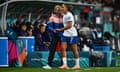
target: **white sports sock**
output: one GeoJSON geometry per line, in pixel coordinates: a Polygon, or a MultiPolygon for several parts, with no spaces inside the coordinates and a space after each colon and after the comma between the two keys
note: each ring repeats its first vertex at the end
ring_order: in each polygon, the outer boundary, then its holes
{"type": "Polygon", "coordinates": [[[62,60],[63,60],[63,64],[66,65],[67,65],[67,61],[66,57],[63,57],[62,60]]]}
{"type": "Polygon", "coordinates": [[[79,58],[77,58],[75,59],[76,65],[79,65],[79,58]]]}

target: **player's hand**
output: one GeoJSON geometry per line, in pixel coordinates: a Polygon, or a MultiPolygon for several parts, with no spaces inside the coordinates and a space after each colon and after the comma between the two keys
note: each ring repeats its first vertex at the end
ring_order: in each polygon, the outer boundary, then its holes
{"type": "Polygon", "coordinates": [[[57,33],[56,29],[52,32],[57,33]]]}
{"type": "Polygon", "coordinates": [[[61,31],[61,29],[56,29],[56,31],[61,31]]]}

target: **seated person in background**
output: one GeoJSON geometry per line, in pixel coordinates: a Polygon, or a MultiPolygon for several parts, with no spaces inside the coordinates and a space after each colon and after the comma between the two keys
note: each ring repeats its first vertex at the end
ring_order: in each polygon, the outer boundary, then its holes
{"type": "Polygon", "coordinates": [[[40,24],[41,23],[36,21],[34,24],[33,33],[33,34],[35,37],[38,36],[39,32],[40,24]]]}
{"type": "Polygon", "coordinates": [[[33,30],[33,24],[32,26],[31,22],[26,22],[27,29],[32,28],[33,30]]]}
{"type": "Polygon", "coordinates": [[[89,25],[90,31],[95,31],[96,29],[96,25],[92,22],[91,21],[89,25]]]}
{"type": "Polygon", "coordinates": [[[104,45],[103,37],[102,28],[103,27],[99,26],[96,28],[96,31],[93,31],[92,34],[92,38],[93,44],[98,45],[104,45]]]}
{"type": "Polygon", "coordinates": [[[30,26],[28,29],[27,27],[27,36],[33,36],[33,30],[30,26]]]}
{"type": "Polygon", "coordinates": [[[19,33],[21,22],[20,21],[16,21],[15,26],[14,24],[13,30],[17,33],[19,33]]]}
{"type": "Polygon", "coordinates": [[[35,41],[37,41],[36,44],[37,42],[35,50],[38,51],[48,51],[50,49],[48,48],[50,44],[50,37],[49,33],[46,29],[46,24],[42,24],[40,25],[39,34],[36,35],[37,40],[35,41]]]}
{"type": "Polygon", "coordinates": [[[27,36],[26,28],[27,30],[26,24],[22,23],[20,27],[20,29],[18,35],[19,36],[27,36]]]}

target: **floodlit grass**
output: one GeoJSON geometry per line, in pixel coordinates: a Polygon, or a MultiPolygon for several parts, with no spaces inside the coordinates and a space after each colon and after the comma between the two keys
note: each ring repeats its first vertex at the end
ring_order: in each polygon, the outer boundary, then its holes
{"type": "Polygon", "coordinates": [[[119,54],[118,59],[120,59],[120,55],[119,54]]]}
{"type": "MultiPolygon", "coordinates": [[[[0,72],[120,72],[120,61],[119,63],[119,67],[94,67],[86,68],[82,68],[78,70],[70,70],[72,69],[65,70],[67,69],[63,70],[56,68],[54,68],[50,70],[46,70],[41,68],[35,67],[37,68],[33,67],[29,67],[15,68],[11,68],[13,67],[7,68],[0,68],[0,72]]],[[[118,56],[119,61],[120,60],[120,56],[118,56]]]]}
{"type": "Polygon", "coordinates": [[[57,68],[54,68],[50,70],[46,70],[41,68],[34,68],[24,67],[22,68],[0,68],[0,72],[120,72],[120,67],[97,67],[91,68],[93,67],[87,68],[82,68],[78,70],[73,70],[69,69],[67,70],[61,70],[57,68]]]}
{"type": "Polygon", "coordinates": [[[118,57],[118,66],[120,66],[120,54],[118,57]]]}

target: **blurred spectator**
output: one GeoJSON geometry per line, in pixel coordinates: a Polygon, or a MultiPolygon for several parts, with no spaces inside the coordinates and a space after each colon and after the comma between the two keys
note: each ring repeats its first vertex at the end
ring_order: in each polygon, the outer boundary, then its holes
{"type": "Polygon", "coordinates": [[[33,26],[30,22],[26,22],[27,29],[32,28],[33,30],[33,26]]]}
{"type": "Polygon", "coordinates": [[[26,23],[27,31],[27,36],[33,36],[33,25],[29,22],[26,23]]]}
{"type": "Polygon", "coordinates": [[[21,22],[20,21],[16,21],[16,23],[14,27],[13,28],[16,33],[19,33],[20,27],[21,22]]]}
{"type": "Polygon", "coordinates": [[[92,38],[93,44],[98,45],[104,45],[103,37],[102,28],[101,26],[97,26],[96,31],[93,31],[92,34],[92,38]]]}
{"type": "Polygon", "coordinates": [[[93,0],[92,4],[97,4],[98,3],[97,0],[93,0]]]}
{"type": "Polygon", "coordinates": [[[98,40],[102,39],[102,30],[101,26],[98,26],[96,30],[96,31],[93,32],[93,39],[95,40],[100,39],[98,40]]]}
{"type": "Polygon", "coordinates": [[[91,11],[88,12],[88,15],[87,20],[89,21],[93,21],[93,17],[94,13],[92,9],[91,11]]]}
{"type": "Polygon", "coordinates": [[[20,29],[18,35],[19,36],[27,36],[26,28],[27,30],[27,28],[25,23],[22,23],[20,27],[20,29]]]}
{"type": "Polygon", "coordinates": [[[33,36],[33,30],[30,26],[28,29],[27,27],[27,36],[33,36]]]}
{"type": "Polygon", "coordinates": [[[87,7],[84,7],[83,11],[85,20],[89,19],[88,18],[89,7],[85,6],[87,7]]]}
{"type": "Polygon", "coordinates": [[[48,51],[49,50],[48,46],[49,48],[50,40],[50,36],[47,30],[46,29],[46,25],[45,24],[41,24],[39,29],[39,33],[36,37],[36,44],[35,51],[48,51]]]}
{"type": "Polygon", "coordinates": [[[40,24],[37,20],[34,25],[33,31],[33,35],[36,37],[39,33],[39,30],[40,24]]]}
{"type": "Polygon", "coordinates": [[[89,25],[90,31],[95,31],[97,29],[95,27],[97,26],[92,22],[91,21],[89,25]]]}
{"type": "Polygon", "coordinates": [[[120,17],[118,15],[118,18],[114,17],[116,18],[113,24],[113,31],[117,34],[119,31],[120,33],[120,17]]]}
{"type": "Polygon", "coordinates": [[[79,21],[78,19],[79,24],[86,23],[85,16],[84,18],[84,13],[82,12],[80,12],[79,17],[79,21]]]}

